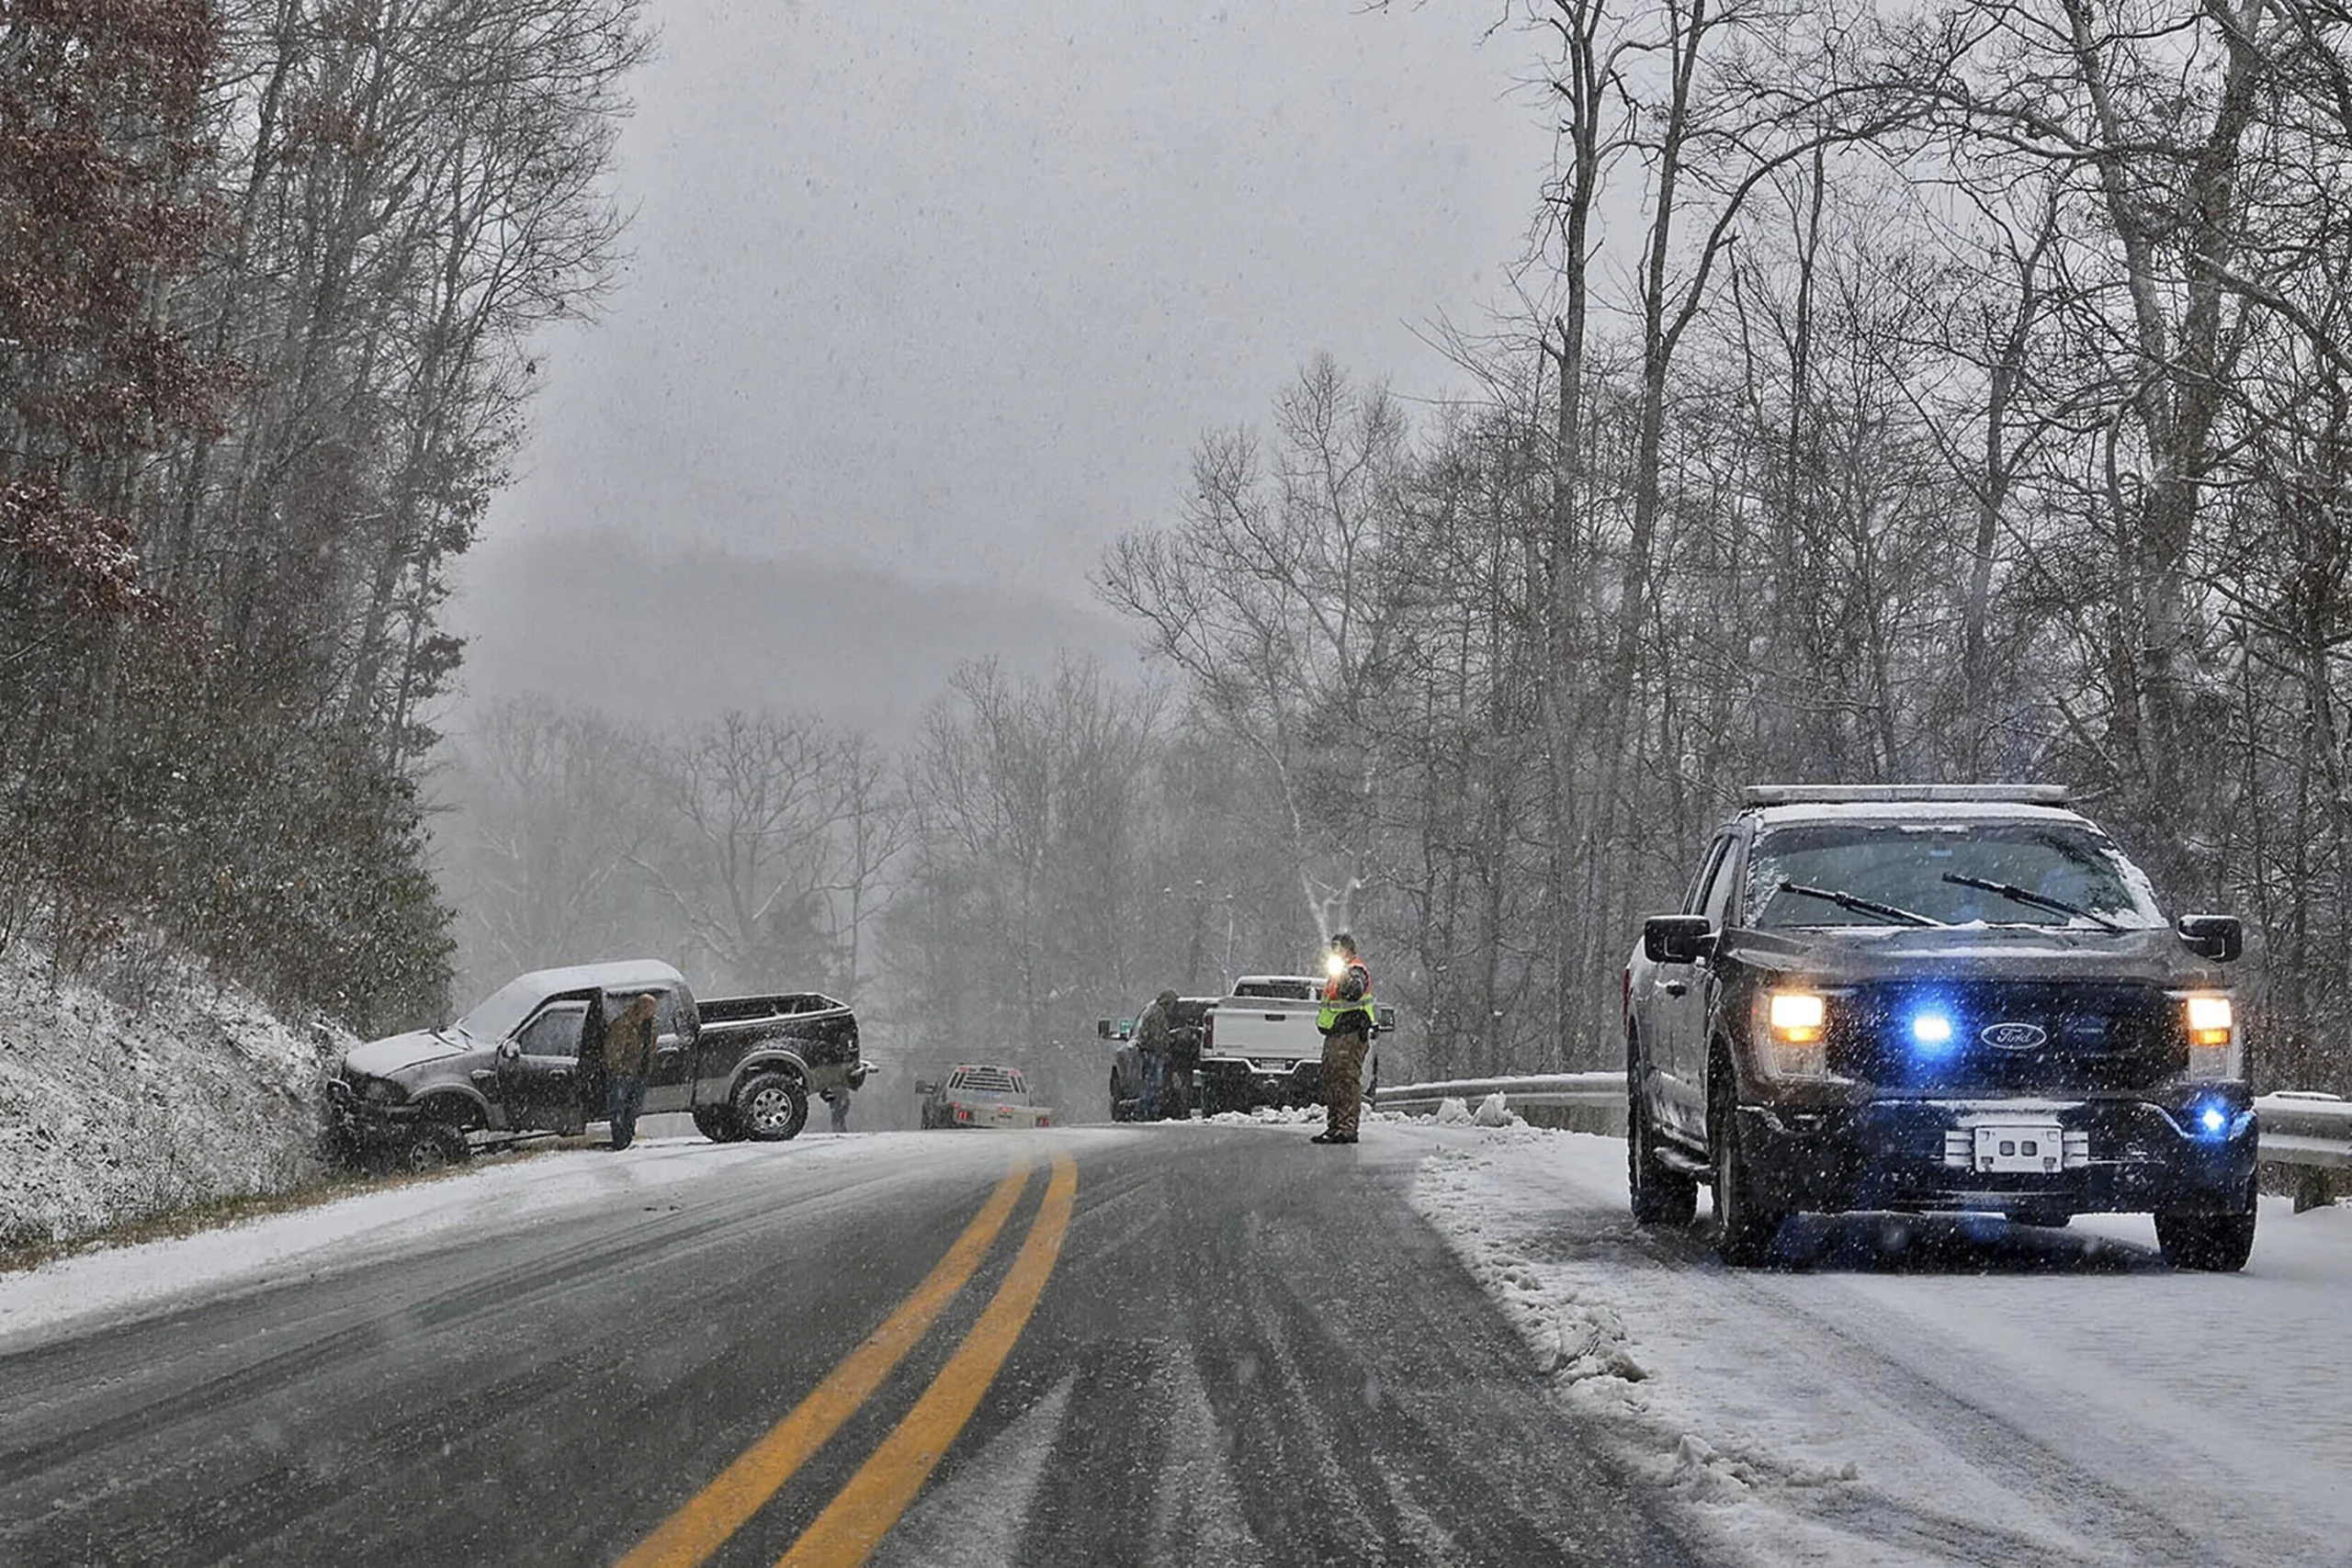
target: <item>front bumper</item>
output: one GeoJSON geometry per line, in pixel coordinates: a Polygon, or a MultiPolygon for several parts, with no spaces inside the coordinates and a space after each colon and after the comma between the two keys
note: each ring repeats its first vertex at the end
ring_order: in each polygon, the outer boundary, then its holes
{"type": "Polygon", "coordinates": [[[347,1132],[386,1132],[421,1120],[420,1107],[410,1101],[390,1102],[368,1100],[357,1093],[346,1080],[336,1078],[328,1080],[328,1109],[331,1119],[337,1128],[347,1132]]]}
{"type": "Polygon", "coordinates": [[[2243,1208],[2256,1168],[2258,1126],[2245,1086],[2217,1086],[2171,1104],[2122,1097],[2080,1100],[1882,1100],[1853,1106],[1737,1108],[1739,1145],[1760,1200],[1777,1209],[1831,1213],[1858,1210],[1982,1211],[2063,1213],[2170,1210],[2234,1212],[2243,1208]],[[2035,1171],[1987,1171],[1971,1168],[1974,1128],[2014,1124],[2056,1125],[2064,1134],[2060,1168],[2035,1171]],[[2198,1120],[2208,1106],[2219,1109],[2221,1126],[2208,1133],[2198,1120]]]}

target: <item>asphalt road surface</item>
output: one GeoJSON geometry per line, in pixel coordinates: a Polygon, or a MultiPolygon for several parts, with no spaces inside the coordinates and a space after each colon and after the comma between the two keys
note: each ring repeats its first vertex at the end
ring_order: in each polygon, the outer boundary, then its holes
{"type": "Polygon", "coordinates": [[[1405,1199],[1417,1145],[1374,1129],[1356,1149],[1311,1147],[1303,1128],[1185,1126],[1018,1134],[883,1135],[747,1148],[682,1142],[537,1156],[533,1182],[578,1181],[578,1196],[351,1260],[208,1290],[160,1310],[76,1323],[0,1354],[0,1563],[161,1562],[913,1564],[1675,1563],[1694,1560],[1643,1494],[1543,1390],[1523,1345],[1405,1199]]]}

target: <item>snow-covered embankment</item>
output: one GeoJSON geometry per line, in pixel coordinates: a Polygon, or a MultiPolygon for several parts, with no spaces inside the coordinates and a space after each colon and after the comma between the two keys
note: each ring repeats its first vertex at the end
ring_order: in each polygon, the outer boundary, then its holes
{"type": "Polygon", "coordinates": [[[275,1017],[250,994],[210,979],[191,964],[151,957],[140,976],[138,1006],[116,998],[126,987],[52,980],[46,959],[21,944],[0,956],[0,1247],[70,1240],[130,1220],[214,1199],[280,1190],[316,1173],[321,1070],[350,1043],[322,1028],[298,1029],[275,1017]]]}

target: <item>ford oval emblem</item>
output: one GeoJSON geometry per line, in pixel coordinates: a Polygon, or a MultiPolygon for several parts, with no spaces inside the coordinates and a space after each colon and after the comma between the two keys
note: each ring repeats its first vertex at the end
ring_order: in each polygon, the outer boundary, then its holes
{"type": "Polygon", "coordinates": [[[2005,1021],[1985,1026],[1980,1032],[1980,1038],[1987,1045],[2005,1050],[2028,1050],[2042,1046],[2048,1040],[2046,1030],[2038,1025],[2025,1022],[2005,1021]]]}

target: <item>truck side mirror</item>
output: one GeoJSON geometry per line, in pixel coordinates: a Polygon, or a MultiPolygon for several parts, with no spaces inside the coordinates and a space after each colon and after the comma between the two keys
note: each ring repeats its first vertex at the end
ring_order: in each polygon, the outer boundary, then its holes
{"type": "Polygon", "coordinates": [[[1668,915],[1648,917],[1644,922],[1643,940],[1645,955],[1655,964],[1689,964],[1704,955],[1712,946],[1713,930],[1704,915],[1668,915]]]}
{"type": "Polygon", "coordinates": [[[519,1062],[522,1054],[519,1043],[512,1038],[501,1043],[494,1052],[494,1058],[502,1066],[512,1066],[519,1062]]]}
{"type": "Polygon", "coordinates": [[[1108,1040],[1114,1038],[1112,1021],[1108,1019],[1099,1019],[1097,1024],[1098,1039],[1108,1040]]]}
{"type": "Polygon", "coordinates": [[[1375,1026],[1382,1031],[1393,1030],[1396,1025],[1396,1010],[1393,1005],[1376,1005],[1375,1011],[1375,1026]]]}
{"type": "Polygon", "coordinates": [[[2185,915],[2177,921],[2177,932],[2184,944],[2192,953],[2222,963],[2233,962],[2242,955],[2244,948],[2244,925],[2242,919],[2233,915],[2185,915]]]}
{"type": "Polygon", "coordinates": [[[919,1095],[927,1097],[936,1092],[938,1087],[935,1083],[918,1079],[914,1087],[919,1095]]]}

